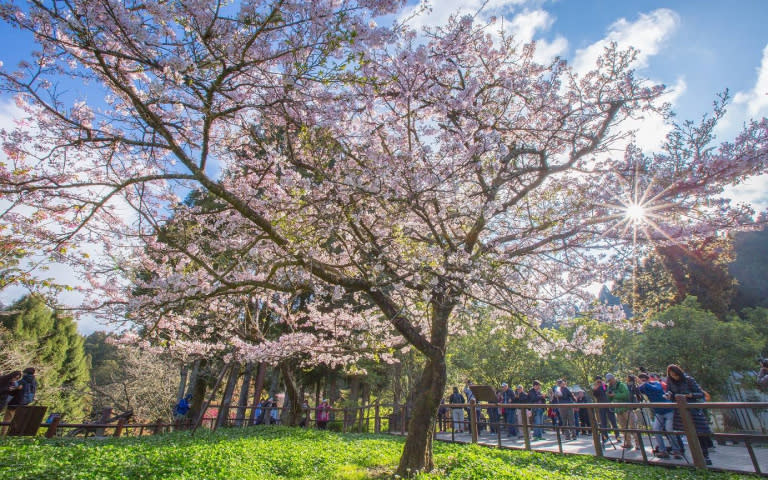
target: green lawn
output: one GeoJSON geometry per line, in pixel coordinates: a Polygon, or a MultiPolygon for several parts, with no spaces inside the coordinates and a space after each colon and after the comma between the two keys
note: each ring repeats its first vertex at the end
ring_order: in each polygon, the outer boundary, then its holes
{"type": "MultiPolygon", "coordinates": [[[[198,480],[221,479],[391,479],[399,457],[403,439],[384,435],[357,435],[273,427],[255,427],[248,429],[234,429],[215,432],[199,431],[194,437],[184,432],[143,438],[95,439],[79,439],[9,438],[0,440],[0,479],[153,479],[157,478],[198,480]]],[[[476,446],[436,443],[435,450],[439,471],[420,475],[418,479],[529,479],[533,480],[554,479],[708,479],[747,478],[739,475],[623,464],[587,457],[499,450],[476,446]]]]}

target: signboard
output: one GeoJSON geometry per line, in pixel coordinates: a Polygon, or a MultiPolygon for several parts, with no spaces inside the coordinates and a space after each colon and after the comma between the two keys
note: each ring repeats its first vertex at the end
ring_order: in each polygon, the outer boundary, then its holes
{"type": "Polygon", "coordinates": [[[490,403],[497,403],[497,399],[495,391],[492,386],[486,385],[469,385],[469,388],[472,392],[477,402],[490,403]]]}

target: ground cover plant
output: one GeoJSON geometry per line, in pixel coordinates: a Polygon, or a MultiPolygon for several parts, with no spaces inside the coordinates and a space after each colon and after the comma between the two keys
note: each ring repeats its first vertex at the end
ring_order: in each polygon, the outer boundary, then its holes
{"type": "MultiPolygon", "coordinates": [[[[214,433],[202,431],[193,436],[186,432],[141,438],[95,439],[76,439],[10,438],[0,441],[0,478],[7,479],[183,479],[207,480],[216,479],[377,479],[393,478],[405,439],[383,435],[356,435],[275,427],[263,428],[220,430],[214,433]]],[[[418,479],[568,479],[572,478],[589,479],[712,479],[755,478],[741,475],[625,464],[583,456],[573,456],[493,449],[471,445],[447,444],[437,442],[434,452],[441,466],[439,471],[417,475],[418,479]]]]}

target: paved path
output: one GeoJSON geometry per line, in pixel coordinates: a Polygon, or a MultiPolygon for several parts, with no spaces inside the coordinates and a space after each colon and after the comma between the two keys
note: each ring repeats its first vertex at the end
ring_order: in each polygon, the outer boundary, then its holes
{"type": "MultiPolygon", "coordinates": [[[[710,468],[749,473],[756,472],[744,443],[737,445],[716,445],[716,448],[710,451],[710,457],[713,463],[710,468]]],[[[636,462],[643,462],[642,451],[633,449],[627,450],[621,448],[621,442],[615,442],[604,445],[604,456],[608,458],[619,459],[636,462]]],[[[562,452],[568,454],[594,455],[595,451],[591,435],[579,437],[572,441],[562,441],[562,452]]],[[[656,465],[669,465],[692,466],[692,461],[689,454],[683,459],[661,459],[653,456],[647,435],[643,437],[648,463],[656,465]]],[[[531,449],[537,451],[546,451],[559,453],[556,435],[552,432],[547,432],[543,441],[531,441],[531,449]]],[[[768,473],[768,449],[761,445],[753,446],[761,472],[768,473]]],[[[525,449],[523,438],[508,438],[502,433],[501,442],[502,448],[525,449]]],[[[479,444],[491,446],[498,446],[498,436],[485,431],[478,439],[479,444]]],[[[454,435],[453,441],[460,443],[471,443],[471,436],[466,433],[454,435]]],[[[443,441],[452,441],[451,432],[437,433],[436,439],[443,441]]]]}

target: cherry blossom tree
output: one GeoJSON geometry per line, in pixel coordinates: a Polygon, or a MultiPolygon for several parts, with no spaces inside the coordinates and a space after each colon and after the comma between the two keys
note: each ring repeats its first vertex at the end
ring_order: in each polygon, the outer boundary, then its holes
{"type": "Polygon", "coordinates": [[[249,359],[286,358],[299,351],[311,362],[349,361],[352,344],[375,355],[405,342],[425,358],[398,474],[433,469],[431,444],[436,412],[446,383],[446,342],[478,304],[535,329],[536,320],[564,315],[592,282],[606,278],[633,243],[704,235],[748,221],[751,210],[717,199],[724,186],[765,170],[767,121],[750,123],[736,141],[713,148],[711,132],[701,128],[672,139],[665,152],[646,156],[636,148],[622,149],[630,137],[623,122],[650,112],[663,112],[660,86],[648,85],[631,70],[635,52],[608,48],[591,73],[578,75],[564,62],[536,63],[533,45],[523,45],[465,16],[418,36],[404,27],[380,28],[370,20],[397,7],[394,1],[241,2],[235,6],[212,2],[33,1],[28,11],[0,3],[1,18],[35,34],[42,50],[18,72],[2,71],[3,89],[14,92],[28,116],[18,129],[1,133],[8,161],[2,168],[2,194],[60,226],[53,239],[73,262],[84,266],[96,293],[92,308],[142,324],[148,332],[162,332],[171,348],[228,350],[249,359]],[[288,328],[276,338],[262,337],[243,320],[261,300],[283,313],[288,328]],[[90,83],[107,93],[104,102],[67,98],[54,81],[64,76],[90,83]],[[192,188],[216,200],[215,208],[181,203],[177,197],[192,188]],[[103,245],[104,257],[82,255],[93,243],[103,245]],[[296,310],[292,303],[301,295],[315,300],[296,310]],[[208,339],[185,340],[201,326],[208,339]],[[376,313],[355,310],[373,304],[376,313]]]}

